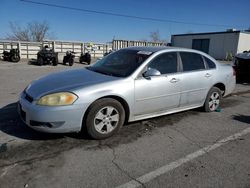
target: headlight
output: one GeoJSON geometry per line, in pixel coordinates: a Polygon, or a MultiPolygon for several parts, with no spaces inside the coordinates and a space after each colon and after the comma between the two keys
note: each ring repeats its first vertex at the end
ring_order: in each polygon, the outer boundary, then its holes
{"type": "Polygon", "coordinates": [[[55,106],[70,105],[74,103],[78,97],[74,94],[69,92],[59,92],[61,93],[57,93],[46,95],[40,98],[37,103],[38,105],[51,106],[55,106]]]}

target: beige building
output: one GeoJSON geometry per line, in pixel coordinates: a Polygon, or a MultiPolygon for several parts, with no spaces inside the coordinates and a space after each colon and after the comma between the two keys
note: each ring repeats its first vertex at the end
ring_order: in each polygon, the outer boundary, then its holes
{"type": "Polygon", "coordinates": [[[199,33],[184,34],[172,35],[171,40],[171,42],[172,46],[188,48],[195,49],[202,51],[209,54],[213,57],[217,59],[226,59],[228,55],[228,54],[235,55],[236,53],[240,53],[246,50],[250,50],[250,32],[241,31],[229,30],[230,31],[221,32],[199,33]]]}

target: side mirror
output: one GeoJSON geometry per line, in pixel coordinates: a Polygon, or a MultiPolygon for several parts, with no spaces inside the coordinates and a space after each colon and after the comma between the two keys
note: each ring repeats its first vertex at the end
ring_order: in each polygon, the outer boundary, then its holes
{"type": "Polygon", "coordinates": [[[152,68],[148,68],[148,70],[147,71],[143,73],[143,77],[148,78],[152,77],[153,76],[160,76],[161,75],[160,71],[159,71],[156,69],[152,68]]]}

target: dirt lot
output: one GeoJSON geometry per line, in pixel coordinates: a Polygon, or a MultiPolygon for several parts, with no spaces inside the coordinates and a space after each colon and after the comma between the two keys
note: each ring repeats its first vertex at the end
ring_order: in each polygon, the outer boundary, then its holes
{"type": "Polygon", "coordinates": [[[82,68],[86,65],[76,64],[72,67],[60,65],[54,67],[49,65],[40,67],[23,61],[16,64],[0,61],[0,78],[1,82],[0,97],[0,187],[59,187],[150,187],[250,187],[250,107],[250,83],[238,83],[233,95],[223,99],[221,112],[205,113],[198,110],[193,110],[133,123],[125,125],[119,133],[113,137],[102,141],[91,140],[86,135],[74,134],[47,134],[36,132],[26,127],[19,119],[16,110],[16,102],[19,94],[31,81],[51,72],[61,71],[67,69],[82,68]]]}

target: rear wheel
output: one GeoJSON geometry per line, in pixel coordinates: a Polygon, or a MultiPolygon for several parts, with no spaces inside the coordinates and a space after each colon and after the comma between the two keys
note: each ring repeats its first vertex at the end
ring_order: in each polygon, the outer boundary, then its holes
{"type": "Polygon", "coordinates": [[[53,67],[54,66],[57,66],[58,62],[58,61],[57,57],[55,57],[52,62],[53,67]]]}
{"type": "Polygon", "coordinates": [[[43,66],[43,58],[42,57],[38,57],[37,62],[37,64],[41,66],[42,64],[43,66]]]}
{"type": "Polygon", "coordinates": [[[74,59],[72,57],[69,61],[69,66],[72,66],[74,63],[74,59]]]}
{"type": "Polygon", "coordinates": [[[65,57],[64,55],[63,61],[63,65],[66,65],[67,59],[66,55],[65,57]]]}
{"type": "Polygon", "coordinates": [[[8,58],[5,56],[3,56],[3,60],[6,61],[8,61],[8,58]]]}
{"type": "Polygon", "coordinates": [[[207,112],[212,112],[218,109],[220,105],[220,103],[222,96],[221,91],[220,89],[216,87],[212,87],[208,93],[208,94],[205,101],[204,106],[204,110],[207,112]]]}
{"type": "Polygon", "coordinates": [[[92,104],[89,109],[86,119],[85,123],[87,130],[88,133],[92,138],[97,139],[104,139],[109,137],[119,131],[120,127],[124,124],[125,116],[125,112],[123,106],[117,101],[113,99],[108,98],[104,98],[97,101],[92,104]]]}

